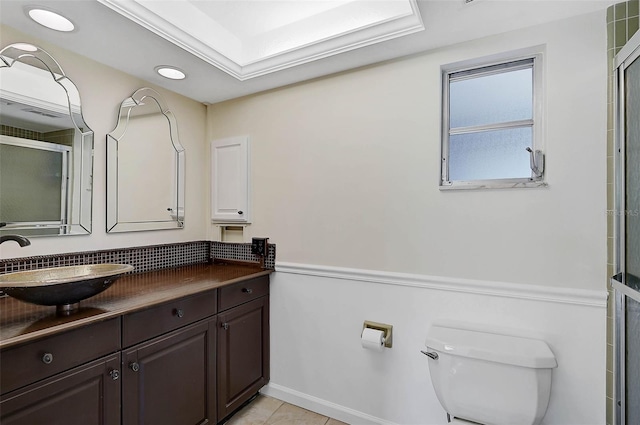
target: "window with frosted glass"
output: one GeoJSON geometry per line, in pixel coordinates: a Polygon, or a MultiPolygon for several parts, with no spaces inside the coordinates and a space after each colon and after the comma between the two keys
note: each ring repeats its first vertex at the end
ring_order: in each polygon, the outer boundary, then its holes
{"type": "Polygon", "coordinates": [[[443,73],[443,101],[442,186],[452,186],[477,183],[485,187],[495,183],[515,183],[539,180],[543,177],[532,172],[530,151],[535,152],[534,135],[535,95],[535,57],[493,65],[463,70],[450,70],[443,73]]]}

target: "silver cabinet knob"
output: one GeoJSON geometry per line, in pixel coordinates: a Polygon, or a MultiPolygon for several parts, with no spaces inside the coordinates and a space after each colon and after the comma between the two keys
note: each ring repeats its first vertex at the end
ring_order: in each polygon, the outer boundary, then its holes
{"type": "Polygon", "coordinates": [[[140,368],[139,364],[136,362],[131,362],[129,365],[130,369],[135,372],[138,372],[140,368]]]}
{"type": "Polygon", "coordinates": [[[114,381],[118,380],[119,378],[119,371],[116,369],[112,369],[109,373],[109,374],[114,381]]]}
{"type": "Polygon", "coordinates": [[[53,361],[53,354],[51,353],[44,353],[44,355],[42,357],[42,362],[46,364],[51,364],[53,361]]]}

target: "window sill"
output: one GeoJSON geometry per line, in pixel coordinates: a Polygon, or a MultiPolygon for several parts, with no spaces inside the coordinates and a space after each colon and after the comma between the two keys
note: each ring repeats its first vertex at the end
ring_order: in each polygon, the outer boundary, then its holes
{"type": "Polygon", "coordinates": [[[535,188],[548,187],[548,184],[544,181],[471,181],[467,182],[459,181],[454,182],[441,183],[439,187],[440,191],[459,190],[495,189],[529,188],[535,188]]]}

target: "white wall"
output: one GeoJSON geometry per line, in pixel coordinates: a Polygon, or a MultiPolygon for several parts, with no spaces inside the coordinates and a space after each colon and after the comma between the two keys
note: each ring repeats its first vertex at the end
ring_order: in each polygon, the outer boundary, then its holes
{"type": "Polygon", "coordinates": [[[606,145],[606,40],[604,11],[478,40],[208,107],[208,140],[250,134],[252,146],[253,221],[247,236],[267,236],[278,246],[277,271],[272,280],[272,378],[269,393],[328,412],[353,423],[368,422],[415,424],[445,423],[444,415],[431,388],[424,357],[420,353],[429,323],[442,318],[456,318],[509,329],[548,340],[561,366],[554,373],[554,387],[546,424],[596,424],[605,422],[606,145]],[[438,191],[440,144],[440,65],[544,44],[546,188],[481,191],[438,191]],[[378,354],[359,349],[359,333],[364,319],[394,324],[394,348],[378,354]],[[395,283],[402,280],[397,273],[408,273],[429,284],[409,287],[375,283],[375,271],[389,272],[383,280],[395,283]],[[345,267],[359,270],[347,279],[331,277],[345,267]],[[328,274],[314,272],[316,264],[327,266],[328,274]]]}
{"type": "Polygon", "coordinates": [[[539,291],[539,287],[516,288],[491,282],[442,280],[421,276],[386,274],[381,275],[359,270],[323,269],[285,265],[271,279],[271,382],[265,393],[352,424],[398,424],[429,425],[446,423],[446,414],[436,398],[429,375],[427,357],[422,354],[429,325],[435,321],[454,320],[494,329],[504,333],[545,340],[557,358],[558,368],[553,370],[551,398],[544,424],[571,425],[605,424],[605,295],[591,291],[574,290],[570,293],[551,289],[539,291]],[[362,349],[359,338],[364,319],[393,324],[393,347],[380,353],[362,349]]]}
{"type": "Polygon", "coordinates": [[[251,234],[268,236],[279,245],[278,259],[285,261],[569,287],[600,289],[605,278],[606,232],[606,90],[605,31],[600,13],[473,42],[220,104],[209,107],[210,139],[246,134],[251,135],[254,221],[251,234]],[[546,190],[438,191],[440,163],[440,65],[542,44],[546,44],[545,66],[546,88],[546,190]]]}
{"type": "Polygon", "coordinates": [[[9,242],[0,245],[0,259],[39,255],[138,246],[187,241],[204,240],[207,234],[206,215],[207,171],[208,165],[205,153],[206,107],[202,104],[139,79],[22,33],[8,27],[0,26],[1,47],[17,42],[28,42],[43,48],[57,60],[68,77],[76,84],[80,93],[84,118],[94,133],[93,226],[91,235],[83,236],[31,238],[31,246],[20,248],[17,244],[9,242]],[[186,209],[185,228],[178,230],[107,234],[105,229],[106,215],[106,135],[116,127],[120,103],[140,87],[151,87],[161,93],[177,119],[180,142],[186,149],[186,209]]]}

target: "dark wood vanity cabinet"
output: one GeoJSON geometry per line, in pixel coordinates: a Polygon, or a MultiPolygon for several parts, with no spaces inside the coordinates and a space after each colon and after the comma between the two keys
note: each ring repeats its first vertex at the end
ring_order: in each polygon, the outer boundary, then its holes
{"type": "Polygon", "coordinates": [[[268,296],[264,296],[228,310],[218,315],[218,355],[217,359],[218,387],[218,421],[222,420],[248,400],[263,386],[269,381],[269,303],[268,296]]]}
{"type": "Polygon", "coordinates": [[[114,354],[87,364],[4,395],[0,404],[1,425],[117,425],[121,424],[120,407],[120,382],[117,375],[120,363],[120,354],[114,354]]]}
{"type": "Polygon", "coordinates": [[[122,406],[123,424],[128,425],[134,424],[145,425],[180,424],[190,425],[203,424],[212,424],[216,423],[215,376],[215,317],[179,329],[131,348],[122,352],[122,406]]]}
{"type": "Polygon", "coordinates": [[[253,396],[269,379],[269,275],[246,280],[155,305],[114,318],[4,349],[0,353],[0,425],[202,425],[220,422],[253,396]]]}
{"type": "Polygon", "coordinates": [[[174,424],[195,425],[216,424],[216,333],[217,289],[194,295],[177,299],[122,316],[122,376],[122,405],[123,425],[170,425],[174,424]]]}
{"type": "Polygon", "coordinates": [[[120,318],[97,323],[4,350],[0,354],[0,389],[0,424],[7,425],[119,425],[121,421],[120,404],[120,318]]]}

